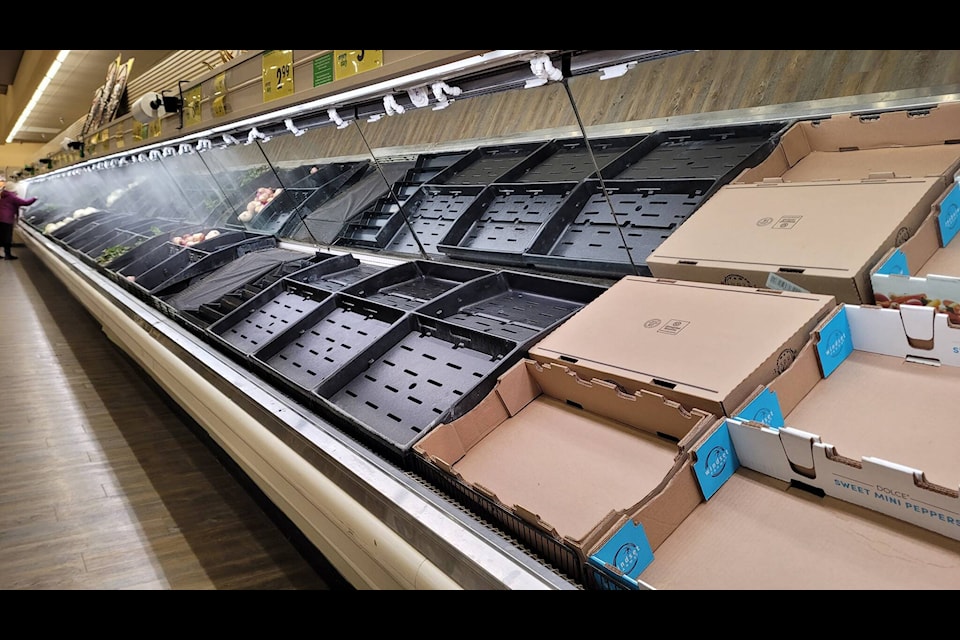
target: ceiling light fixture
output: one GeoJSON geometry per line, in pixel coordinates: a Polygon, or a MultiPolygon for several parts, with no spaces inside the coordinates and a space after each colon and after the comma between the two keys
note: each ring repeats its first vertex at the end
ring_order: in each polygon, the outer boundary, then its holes
{"type": "Polygon", "coordinates": [[[6,143],[11,143],[19,132],[21,128],[51,81],[57,73],[66,57],[70,54],[71,50],[60,50],[56,58],[41,81],[30,100],[20,115],[6,139],[6,143]]]}

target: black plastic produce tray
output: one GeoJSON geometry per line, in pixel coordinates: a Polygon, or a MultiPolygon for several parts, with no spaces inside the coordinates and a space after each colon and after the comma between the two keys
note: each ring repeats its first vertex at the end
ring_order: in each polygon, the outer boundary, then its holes
{"type": "Polygon", "coordinates": [[[317,307],[307,313],[292,331],[285,331],[251,354],[253,363],[263,369],[269,377],[300,393],[309,393],[335,372],[374,343],[405,315],[405,311],[340,293],[331,293],[317,307]]]}
{"type": "Polygon", "coordinates": [[[440,422],[458,417],[476,405],[494,386],[497,377],[519,358],[517,343],[411,313],[363,353],[339,369],[315,390],[314,394],[325,402],[321,405],[335,410],[334,419],[347,431],[389,459],[404,465],[414,443],[440,422]]]}
{"type": "Polygon", "coordinates": [[[790,122],[775,122],[759,124],[679,130],[663,130],[655,132],[603,168],[600,175],[605,179],[628,180],[653,180],[708,179],[716,182],[711,193],[734,178],[745,168],[755,166],[772,152],[790,122]]]}
{"type": "Polygon", "coordinates": [[[187,317],[193,325],[202,328],[206,328],[237,308],[250,299],[278,281],[323,260],[331,258],[330,254],[318,252],[312,256],[305,257],[301,260],[286,262],[276,266],[267,273],[230,291],[214,301],[200,304],[195,311],[181,311],[181,315],[187,317]]]}
{"type": "Polygon", "coordinates": [[[246,358],[286,331],[299,327],[322,302],[332,294],[325,291],[286,279],[282,279],[263,290],[207,328],[207,332],[236,355],[246,358]]]}
{"type": "Polygon", "coordinates": [[[454,324],[515,341],[525,350],[606,290],[604,286],[504,270],[470,282],[420,308],[418,313],[454,324]]]}
{"type": "Polygon", "coordinates": [[[107,217],[86,226],[78,233],[71,235],[67,242],[71,249],[80,254],[90,255],[89,250],[115,234],[117,230],[127,226],[137,218],[133,214],[126,213],[122,214],[111,214],[107,217]]]}
{"type": "Polygon", "coordinates": [[[330,292],[336,292],[382,271],[385,267],[361,262],[351,254],[343,254],[303,269],[289,276],[293,280],[311,285],[330,292]]]}
{"type": "Polygon", "coordinates": [[[598,167],[601,171],[606,165],[623,154],[647,137],[644,135],[590,139],[588,145],[584,138],[552,140],[523,161],[517,166],[518,173],[512,180],[519,183],[542,182],[579,182],[589,177],[595,177],[598,167]]]}
{"type": "Polygon", "coordinates": [[[161,260],[162,252],[153,255],[141,264],[134,265],[161,247],[165,247],[168,255],[173,252],[173,248],[184,248],[183,246],[172,242],[173,238],[200,232],[207,232],[215,229],[222,235],[229,233],[246,233],[220,227],[199,226],[185,226],[180,222],[167,229],[163,234],[152,237],[139,245],[103,266],[110,270],[125,275],[138,275],[156,264],[161,260]]]}
{"type": "Polygon", "coordinates": [[[129,214],[99,210],[73,220],[48,235],[57,239],[64,245],[73,248],[73,243],[87,233],[94,232],[102,232],[111,228],[112,223],[126,219],[129,214]]]}
{"type": "Polygon", "coordinates": [[[249,252],[278,246],[275,236],[257,235],[239,240],[230,233],[221,235],[175,253],[155,266],[136,276],[135,283],[155,296],[170,295],[175,289],[187,286],[192,278],[220,268],[240,256],[249,252]]]}
{"type": "Polygon", "coordinates": [[[116,247],[125,247],[127,252],[150,239],[177,227],[180,223],[164,220],[153,219],[146,221],[141,221],[131,224],[123,224],[122,227],[115,228],[113,232],[100,237],[97,241],[85,245],[82,250],[88,256],[99,263],[101,255],[108,249],[116,247]]]}
{"type": "Polygon", "coordinates": [[[436,175],[462,159],[470,151],[456,151],[452,152],[442,152],[423,154],[418,155],[414,167],[410,169],[404,177],[403,182],[419,185],[424,183],[433,182],[436,175]]]}
{"type": "Polygon", "coordinates": [[[422,255],[421,246],[427,255],[441,256],[438,245],[444,238],[452,225],[483,190],[484,186],[455,186],[430,184],[424,186],[401,207],[388,224],[397,228],[395,235],[384,247],[384,251],[406,254],[422,255]]]}
{"type": "Polygon", "coordinates": [[[467,282],[489,275],[491,271],[455,265],[421,260],[414,260],[387,268],[342,290],[345,293],[407,311],[413,311],[434,299],[467,282]]]}
{"type": "Polygon", "coordinates": [[[714,183],[707,180],[651,181],[604,181],[609,201],[598,180],[585,180],[580,185],[544,226],[524,257],[527,264],[550,271],[615,278],[627,275],[651,275],[646,261],[651,252],[700,206],[714,183]]]}
{"type": "Polygon", "coordinates": [[[347,221],[339,233],[335,244],[365,248],[383,249],[394,236],[402,224],[402,218],[399,214],[400,206],[390,197],[380,197],[370,209],[364,211],[347,221]]]}
{"type": "Polygon", "coordinates": [[[547,143],[543,142],[534,142],[503,145],[495,145],[475,148],[434,176],[428,183],[433,184],[464,185],[479,185],[484,186],[498,181],[511,182],[514,176],[520,173],[520,163],[547,143]]]}
{"type": "Polygon", "coordinates": [[[274,233],[279,232],[293,215],[301,211],[310,211],[318,207],[335,195],[340,188],[356,175],[367,167],[368,162],[354,162],[350,163],[332,163],[315,167],[317,171],[309,173],[291,186],[286,188],[251,220],[248,226],[253,229],[264,230],[274,233]]]}
{"type": "Polygon", "coordinates": [[[541,227],[560,206],[564,200],[576,187],[576,182],[555,183],[517,184],[496,184],[486,187],[450,227],[445,237],[437,246],[439,251],[453,258],[505,265],[523,266],[524,254],[534,240],[541,227]]]}

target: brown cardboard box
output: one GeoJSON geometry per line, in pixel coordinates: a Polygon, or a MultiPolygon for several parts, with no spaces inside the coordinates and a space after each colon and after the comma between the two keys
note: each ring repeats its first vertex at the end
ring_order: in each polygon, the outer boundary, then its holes
{"type": "Polygon", "coordinates": [[[728,415],[760,385],[768,383],[791,364],[796,353],[808,342],[811,330],[837,305],[832,296],[630,276],[623,278],[529,350],[530,357],[538,361],[566,365],[583,377],[613,381],[630,393],[640,390],[658,393],[688,408],[696,407],[717,415],[728,415]]]}
{"type": "Polygon", "coordinates": [[[832,497],[821,498],[783,482],[741,467],[710,501],[699,505],[657,550],[656,558],[639,577],[649,587],[666,590],[955,590],[960,589],[960,543],[832,497]]]}
{"type": "Polygon", "coordinates": [[[926,306],[902,305],[897,309],[842,304],[816,329],[810,342],[787,371],[755,394],[726,421],[738,458],[744,466],[787,482],[801,483],[839,499],[848,501],[960,541],[960,445],[955,418],[960,376],[960,327],[951,326],[946,315],[926,306]]]}
{"type": "Polygon", "coordinates": [[[952,323],[960,324],[960,241],[953,241],[960,227],[960,184],[954,184],[936,202],[931,213],[912,237],[901,246],[889,250],[871,272],[871,282],[876,304],[884,307],[895,308],[902,304],[920,304],[935,307],[939,311],[947,314],[952,323]]]}
{"type": "Polygon", "coordinates": [[[588,557],[628,522],[641,525],[651,553],[705,497],[692,471],[698,445],[717,428],[717,417],[700,410],[688,411],[659,395],[642,391],[628,395],[605,381],[583,379],[563,365],[540,364],[530,359],[518,363],[499,378],[495,389],[471,411],[455,421],[438,426],[413,446],[430,478],[441,471],[456,479],[481,507],[513,515],[517,523],[508,527],[560,568],[582,580],[588,557]],[[565,560],[564,550],[572,550],[574,561],[565,560]],[[663,431],[677,435],[676,439],[662,436],[663,431]]]}
{"type": "Polygon", "coordinates": [[[940,177],[844,182],[811,182],[728,185],[722,188],[648,256],[647,263],[654,277],[783,289],[833,295],[841,303],[873,303],[870,271],[889,249],[903,243],[916,232],[945,188],[940,177]]]}
{"type": "Polygon", "coordinates": [[[892,111],[874,114],[836,114],[826,118],[796,122],[786,131],[772,153],[759,165],[744,170],[731,184],[752,184],[771,180],[791,182],[860,180],[881,177],[916,178],[935,177],[943,179],[945,188],[960,165],[960,148],[955,144],[960,130],[960,103],[944,103],[928,108],[892,111]]]}

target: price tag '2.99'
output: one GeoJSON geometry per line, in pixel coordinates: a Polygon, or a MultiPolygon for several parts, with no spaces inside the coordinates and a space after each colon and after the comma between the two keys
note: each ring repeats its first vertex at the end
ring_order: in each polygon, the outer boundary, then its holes
{"type": "Polygon", "coordinates": [[[293,71],[293,50],[272,50],[265,52],[262,56],[262,66],[263,74],[262,78],[263,98],[265,103],[294,93],[293,71]]]}

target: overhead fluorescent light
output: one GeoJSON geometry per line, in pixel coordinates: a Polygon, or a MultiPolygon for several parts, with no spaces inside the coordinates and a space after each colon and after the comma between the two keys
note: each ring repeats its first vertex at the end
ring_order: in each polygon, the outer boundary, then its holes
{"type": "Polygon", "coordinates": [[[20,115],[6,139],[6,143],[11,143],[20,130],[41,97],[59,70],[63,62],[72,50],[60,50],[57,56],[38,86],[30,100],[20,115]]]}

